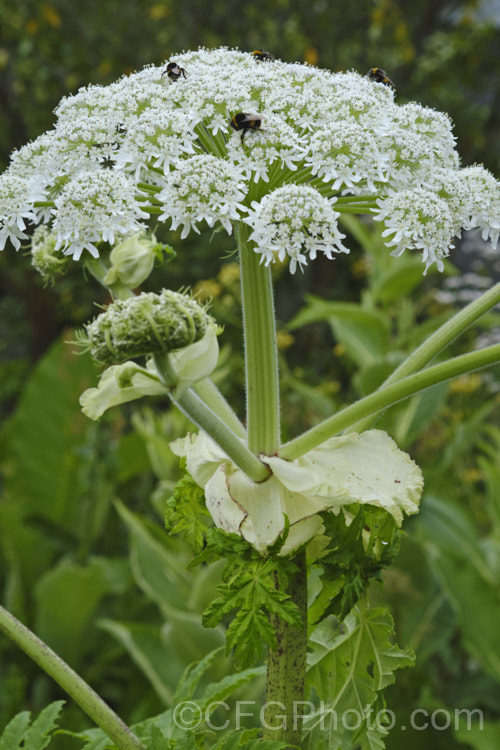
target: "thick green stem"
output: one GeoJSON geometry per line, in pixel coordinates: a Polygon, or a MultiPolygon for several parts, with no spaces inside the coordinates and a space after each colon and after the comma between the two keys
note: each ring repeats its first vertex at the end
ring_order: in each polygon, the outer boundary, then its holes
{"type": "Polygon", "coordinates": [[[495,345],[476,352],[472,352],[444,362],[407,377],[377,391],[351,405],[284,445],[280,451],[280,457],[290,460],[296,459],[355,423],[429,387],[474,370],[500,363],[500,345],[495,345]]]}
{"type": "MultiPolygon", "coordinates": [[[[490,289],[453,316],[418,347],[384,382],[379,390],[383,389],[407,376],[416,372],[426,365],[443,349],[483,315],[500,302],[500,282],[490,289]]],[[[361,432],[369,428],[376,420],[379,415],[373,415],[351,426],[346,432],[361,432]]]]}
{"type": "Polygon", "coordinates": [[[123,722],[91,687],[42,641],[4,608],[0,605],[0,630],[8,637],[60,685],[117,746],[121,750],[145,750],[144,746],[123,722]]]}
{"type": "Polygon", "coordinates": [[[277,640],[277,648],[269,651],[268,659],[263,739],[287,741],[292,745],[300,747],[302,727],[302,712],[304,705],[307,641],[307,570],[305,549],[294,558],[298,566],[298,571],[289,585],[287,592],[300,611],[302,624],[300,628],[294,627],[272,615],[271,620],[277,640]]]}
{"type": "Polygon", "coordinates": [[[278,364],[272,282],[270,268],[260,263],[260,257],[254,250],[248,239],[250,229],[241,223],[236,227],[240,258],[243,316],[245,347],[248,446],[253,453],[276,454],[279,448],[280,426],[278,364]]]}
{"type": "Polygon", "coordinates": [[[266,479],[270,473],[269,469],[248,448],[227,425],[192,390],[188,390],[178,398],[169,394],[172,401],[191,421],[207,433],[222,449],[237,466],[241,469],[255,482],[260,482],[266,479]]]}
{"type": "Polygon", "coordinates": [[[210,378],[206,378],[203,380],[199,381],[192,386],[192,389],[213,412],[219,416],[238,437],[246,439],[246,431],[244,427],[230,405],[210,378]]]}
{"type": "Polygon", "coordinates": [[[246,444],[228,425],[227,417],[223,417],[211,409],[193,389],[189,388],[180,395],[176,395],[176,385],[177,377],[170,361],[168,353],[158,353],[154,355],[154,360],[157,370],[167,389],[167,394],[173,403],[195,424],[210,436],[217,443],[233,462],[247,474],[253,481],[258,482],[265,480],[270,475],[270,470],[251,452],[246,444]]]}

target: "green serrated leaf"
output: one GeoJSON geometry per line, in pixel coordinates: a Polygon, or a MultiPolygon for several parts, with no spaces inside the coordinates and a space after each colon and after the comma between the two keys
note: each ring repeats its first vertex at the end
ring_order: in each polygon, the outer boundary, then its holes
{"type": "Polygon", "coordinates": [[[6,726],[0,738],[0,750],[17,750],[25,734],[25,732],[30,722],[30,717],[31,715],[29,711],[24,711],[17,714],[6,726]]]}
{"type": "Polygon", "coordinates": [[[91,617],[100,600],[109,591],[105,571],[100,561],[95,563],[91,560],[84,566],[63,558],[60,563],[49,569],[38,581],[35,588],[35,595],[37,603],[36,631],[40,637],[57,651],[62,658],[69,661],[76,669],[84,654],[87,641],[86,635],[91,617]],[[58,617],[53,617],[56,610],[58,617]]]}
{"type": "Polygon", "coordinates": [[[261,730],[257,729],[250,729],[248,730],[236,730],[228,735],[220,739],[218,743],[214,746],[213,750],[293,750],[294,746],[290,746],[290,744],[280,741],[276,741],[262,740],[258,738],[261,730]]]}
{"type": "MultiPolygon", "coordinates": [[[[369,748],[371,742],[374,748],[383,747],[382,739],[385,729],[374,725],[366,707],[372,707],[380,698],[382,690],[394,681],[394,671],[413,664],[414,656],[410,649],[401,649],[389,641],[393,634],[393,621],[388,611],[381,608],[370,610],[352,611],[342,624],[332,618],[325,620],[316,627],[310,638],[311,651],[307,676],[309,687],[313,688],[321,699],[328,697],[323,708],[330,720],[328,749],[339,750],[342,746],[343,738],[353,734],[341,721],[346,712],[357,711],[361,727],[356,730],[356,740],[364,742],[364,748],[369,748]]],[[[317,714],[312,718],[306,719],[304,725],[305,736],[309,736],[309,743],[306,747],[317,747],[310,743],[312,738],[321,746],[326,730],[321,721],[322,717],[317,714]]]]}
{"type": "MultiPolygon", "coordinates": [[[[226,633],[227,653],[234,648],[234,662],[237,669],[249,668],[260,656],[263,643],[272,648],[276,647],[275,633],[268,618],[272,614],[293,625],[300,626],[300,614],[297,607],[283,590],[286,586],[289,577],[295,570],[295,564],[282,558],[271,556],[262,559],[246,542],[243,548],[236,542],[224,540],[215,534],[213,546],[219,549],[223,547],[227,562],[222,577],[224,582],[216,587],[221,596],[212,602],[203,613],[203,624],[207,627],[213,627],[232,611],[237,609],[237,614],[230,624],[226,633]]],[[[211,539],[211,535],[207,535],[207,539],[211,539]]]]}
{"type": "Polygon", "coordinates": [[[245,670],[236,674],[228,675],[219,681],[208,685],[199,701],[200,706],[204,712],[206,707],[212,703],[225,700],[229,696],[233,694],[238,688],[259,677],[265,674],[265,666],[245,670]]]}
{"type": "Polygon", "coordinates": [[[204,546],[207,524],[211,517],[206,507],[203,489],[196,484],[190,475],[186,474],[175,486],[173,494],[167,503],[165,515],[165,524],[167,531],[173,534],[181,534],[186,542],[192,547],[195,552],[199,552],[204,546]]]}
{"type": "Polygon", "coordinates": [[[42,750],[50,744],[50,735],[57,725],[56,721],[66,701],[60,700],[52,703],[44,708],[33,722],[31,727],[29,728],[24,737],[24,750],[42,750]]]}
{"type": "Polygon", "coordinates": [[[18,714],[9,722],[0,738],[0,750],[17,750],[21,748],[25,750],[43,750],[50,744],[52,731],[57,727],[57,719],[66,701],[60,700],[52,703],[45,707],[33,721],[30,727],[30,712],[24,711],[18,714]]]}
{"type": "Polygon", "coordinates": [[[263,643],[267,643],[272,648],[276,648],[276,636],[271,624],[265,613],[241,608],[229,626],[226,634],[227,654],[234,648],[234,664],[236,669],[243,670],[260,658],[263,643]]]}
{"type": "Polygon", "coordinates": [[[90,729],[82,732],[80,736],[82,740],[85,740],[85,744],[80,750],[113,750],[114,744],[110,742],[109,738],[99,729],[90,729]]]}
{"type": "Polygon", "coordinates": [[[189,665],[184,672],[179,682],[174,698],[176,704],[186,700],[192,699],[197,686],[201,678],[224,648],[220,647],[209,653],[200,661],[194,664],[189,665]]]}
{"type": "Polygon", "coordinates": [[[131,512],[121,503],[117,501],[116,507],[130,534],[130,559],[134,578],[141,589],[160,607],[167,617],[172,610],[185,610],[186,593],[189,587],[189,581],[183,569],[179,564],[179,558],[157,539],[153,534],[146,521],[139,516],[131,512]]]}
{"type": "Polygon", "coordinates": [[[355,508],[350,506],[347,512],[354,515],[348,524],[342,512],[335,516],[329,512],[322,515],[326,533],[330,540],[317,564],[323,570],[322,575],[323,590],[314,603],[309,617],[311,622],[317,622],[321,616],[332,614],[343,621],[366,589],[370,579],[379,577],[382,570],[393,560],[399,549],[400,532],[392,516],[383,509],[372,506],[364,506],[355,508]]]}

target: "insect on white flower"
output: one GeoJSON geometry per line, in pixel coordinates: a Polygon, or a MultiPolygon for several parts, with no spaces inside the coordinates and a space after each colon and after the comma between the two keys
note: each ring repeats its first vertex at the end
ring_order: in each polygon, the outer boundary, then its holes
{"type": "Polygon", "coordinates": [[[372,213],[384,223],[389,246],[399,255],[406,248],[421,251],[426,270],[434,261],[440,267],[461,228],[479,227],[484,237],[496,243],[500,234],[500,185],[482,166],[460,169],[451,122],[445,114],[413,102],[401,105],[395,101],[393,89],[355,72],[335,73],[301,64],[275,60],[261,65],[253,54],[223,48],[181,53],[158,67],[149,66],[106,87],[90,86],[60,101],[54,129],[14,153],[8,175],[23,182],[23,188],[4,177],[0,183],[0,246],[10,239],[16,248],[25,237],[26,222],[42,222],[57,233],[58,246],[78,260],[84,250],[97,256],[100,242],[113,242],[115,237],[144,225],[149,218],[181,228],[181,237],[218,224],[231,233],[235,222],[250,223],[255,251],[268,263],[288,257],[292,274],[322,252],[329,258],[336,252],[346,252],[337,224],[338,213],[372,213]],[[233,127],[245,113],[258,113],[258,124],[246,135],[233,127]],[[174,77],[165,74],[173,64],[174,77]],[[303,202],[309,189],[310,203],[303,202]]]}

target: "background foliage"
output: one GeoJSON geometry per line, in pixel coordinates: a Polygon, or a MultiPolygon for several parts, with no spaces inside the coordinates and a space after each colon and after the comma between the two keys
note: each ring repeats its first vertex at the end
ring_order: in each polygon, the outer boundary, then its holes
{"type": "MultiPolygon", "coordinates": [[[[220,568],[183,569],[190,555],[177,538],[164,534],[162,515],[180,471],[167,443],[187,429],[184,418],[156,403],[137,411],[116,409],[96,426],[80,414],[77,396],[97,378],[87,358],[74,356],[64,341],[72,338],[71,329],[94,315],[94,302],[106,302],[101,288],[75,270],[53,288],[44,288],[22,252],[15,257],[9,247],[0,257],[0,412],[5,419],[0,435],[2,481],[0,505],[0,599],[67,660],[131,723],[168,709],[186,666],[223,643],[222,627],[202,629],[201,613],[213,597],[220,568]]],[[[5,167],[9,152],[52,126],[52,109],[63,95],[91,82],[105,84],[148,63],[160,64],[180,49],[224,44],[250,50],[259,46],[286,60],[302,60],[335,70],[383,66],[397,85],[399,101],[413,99],[451,114],[465,165],[478,161],[500,174],[499,17],[487,12],[488,3],[375,0],[347,4],[313,0],[234,2],[191,0],[86,2],[22,0],[0,4],[0,160],[5,167]]],[[[406,725],[411,708],[482,708],[488,723],[485,731],[392,731],[387,747],[432,748],[496,748],[500,734],[500,499],[498,374],[484,372],[430,390],[387,412],[380,423],[423,468],[427,484],[421,514],[410,522],[398,558],[372,599],[391,605],[399,643],[417,650],[416,669],[401,671],[387,701],[406,725]]],[[[293,278],[281,267],[275,273],[286,437],[319,420],[351,398],[372,391],[414,346],[475,291],[460,286],[457,266],[490,284],[500,271],[474,237],[447,266],[445,274],[422,278],[419,258],[390,259],[373,227],[353,220],[344,225],[358,239],[358,250],[331,263],[321,258],[293,278]]],[[[148,280],[146,289],[191,284],[213,301],[213,313],[225,327],[218,381],[241,413],[243,405],[238,275],[231,239],[221,235],[180,242],[177,233],[165,232],[161,239],[173,245],[178,255],[148,280]]],[[[0,730],[20,710],[38,711],[63,695],[31,662],[2,639],[0,643],[0,730]]],[[[479,336],[496,336],[497,318],[493,313],[455,345],[456,351],[475,346],[479,336]]],[[[89,723],[71,704],[64,713],[62,722],[77,732],[89,723]]],[[[208,666],[208,679],[221,680],[232,668],[221,655],[208,666]]],[[[241,689],[247,701],[260,694],[259,677],[241,689]]],[[[68,748],[72,740],[56,737],[50,747],[68,748]]]]}

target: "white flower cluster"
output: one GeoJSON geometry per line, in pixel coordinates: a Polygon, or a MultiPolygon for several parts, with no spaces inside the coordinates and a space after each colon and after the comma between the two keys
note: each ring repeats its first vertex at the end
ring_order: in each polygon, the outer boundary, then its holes
{"type": "Polygon", "coordinates": [[[19,249],[22,239],[27,239],[28,235],[24,231],[26,227],[26,221],[32,221],[36,218],[33,209],[33,202],[28,195],[28,184],[21,176],[7,174],[0,175],[0,249],[4,248],[6,242],[9,238],[15,248],[19,249]]]}
{"type": "Polygon", "coordinates": [[[397,256],[401,255],[405,249],[420,249],[423,253],[423,258],[427,268],[436,261],[439,270],[443,270],[443,263],[442,258],[448,255],[451,240],[455,233],[454,219],[448,203],[430,190],[419,188],[404,190],[380,201],[381,210],[374,218],[385,223],[386,229],[382,232],[382,236],[394,236],[387,242],[388,246],[396,246],[391,254],[397,256]]]}
{"type": "Polygon", "coordinates": [[[240,202],[245,198],[245,186],[240,173],[230,162],[208,154],[194,156],[185,159],[165,177],[165,186],[158,196],[158,200],[162,202],[163,213],[159,216],[160,220],[171,219],[173,230],[182,224],[183,228],[181,238],[185,238],[192,229],[199,233],[197,226],[198,222],[205,221],[212,227],[218,220],[230,234],[232,221],[240,220],[240,212],[247,210],[240,202]]]}
{"type": "Polygon", "coordinates": [[[328,256],[342,250],[336,216],[348,205],[350,213],[371,211],[382,222],[396,253],[413,248],[422,250],[426,266],[445,257],[462,228],[480,227],[483,236],[496,243],[500,233],[500,183],[480,165],[461,170],[449,117],[417,103],[396,104],[393,89],[353,72],[333,73],[303,64],[259,61],[248,53],[223,48],[183,53],[170,58],[183,72],[175,79],[169,78],[165,67],[150,66],[107,87],[90,86],[65,99],[57,106],[55,128],[14,153],[7,172],[0,180],[0,248],[9,239],[17,249],[26,236],[27,222],[47,224],[56,234],[60,250],[78,259],[84,249],[96,256],[99,242],[113,242],[116,236],[145,229],[150,217],[182,228],[183,237],[205,221],[210,227],[219,223],[230,233],[236,221],[251,225],[256,250],[267,264],[275,257],[289,256],[291,272],[321,251],[328,256]]]}
{"type": "Polygon", "coordinates": [[[345,236],[339,232],[336,219],[340,215],[333,210],[332,201],[327,200],[314,188],[292,184],[278,188],[263,198],[260,203],[253,203],[247,221],[254,228],[250,238],[255,244],[256,252],[262,253],[262,259],[267,266],[277,256],[282,262],[288,254],[290,258],[290,271],[294,274],[297,264],[301,266],[307,264],[307,256],[314,260],[319,250],[331,259],[334,252],[349,252],[342,244],[341,239],[345,236]],[[289,211],[293,205],[293,214],[289,211]]]}
{"type": "Polygon", "coordinates": [[[72,254],[75,260],[79,259],[85,248],[95,257],[99,256],[95,243],[102,240],[114,245],[116,235],[127,235],[140,229],[139,218],[148,218],[134,198],[134,186],[122,173],[110,170],[94,171],[89,170],[79,172],[68,181],[55,200],[56,214],[54,229],[58,237],[56,248],[64,247],[64,254],[72,254]]]}

